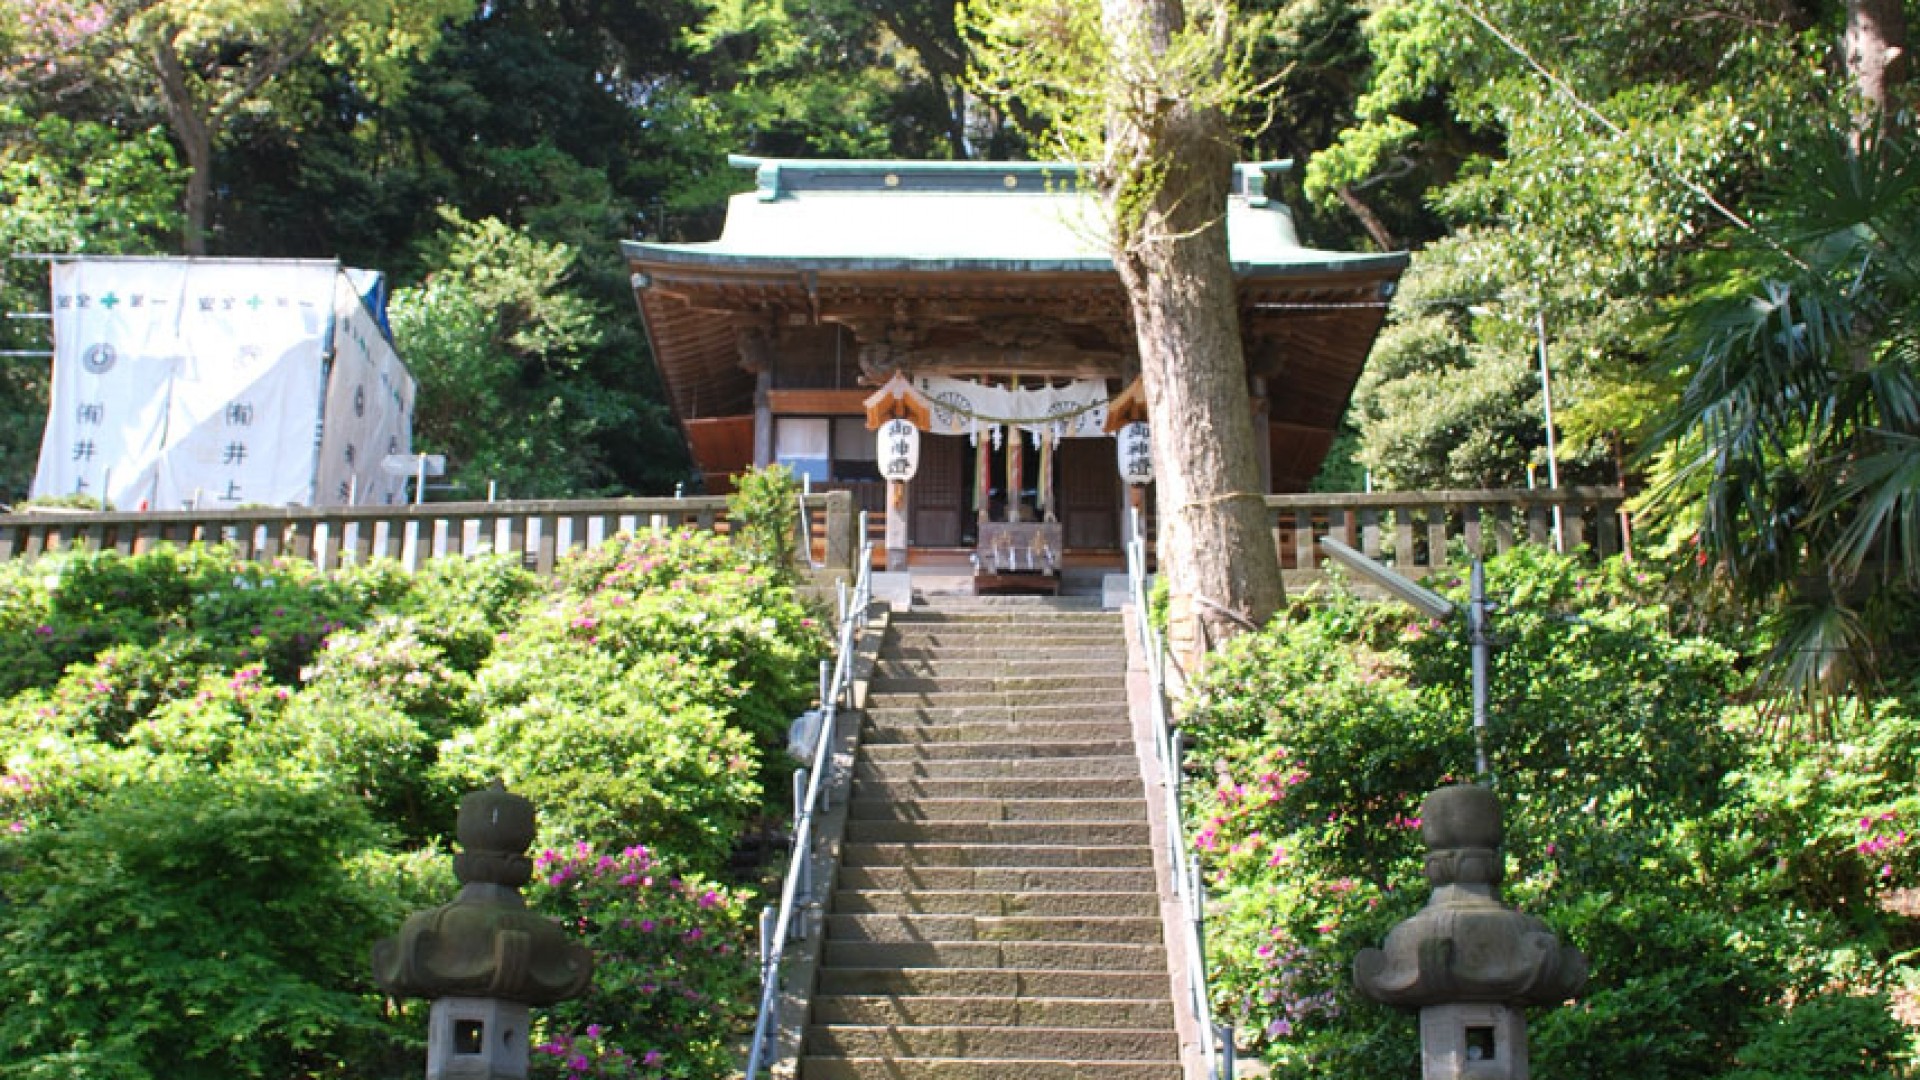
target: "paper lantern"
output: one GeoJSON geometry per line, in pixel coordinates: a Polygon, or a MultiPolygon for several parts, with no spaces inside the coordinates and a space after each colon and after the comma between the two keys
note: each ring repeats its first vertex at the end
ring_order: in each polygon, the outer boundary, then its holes
{"type": "Polygon", "coordinates": [[[1120,475],[1125,482],[1132,485],[1144,485],[1152,482],[1154,475],[1149,427],[1145,422],[1134,422],[1123,426],[1117,434],[1117,462],[1120,475]]]}
{"type": "Polygon", "coordinates": [[[877,459],[884,479],[895,482],[908,482],[916,475],[919,462],[920,430],[908,419],[897,418],[886,421],[879,427],[877,435],[877,459]]]}

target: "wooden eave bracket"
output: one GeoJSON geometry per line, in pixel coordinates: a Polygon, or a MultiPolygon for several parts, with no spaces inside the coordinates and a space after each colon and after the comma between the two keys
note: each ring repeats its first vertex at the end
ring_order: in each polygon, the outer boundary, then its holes
{"type": "Polygon", "coordinates": [[[1114,434],[1131,422],[1148,422],[1147,406],[1142,378],[1136,377],[1124,390],[1109,403],[1103,430],[1108,434],[1114,434]]]}
{"type": "Polygon", "coordinates": [[[931,425],[932,405],[923,393],[901,374],[896,373],[883,386],[864,400],[868,430],[876,430],[889,420],[904,417],[913,422],[916,427],[926,431],[931,425]]]}

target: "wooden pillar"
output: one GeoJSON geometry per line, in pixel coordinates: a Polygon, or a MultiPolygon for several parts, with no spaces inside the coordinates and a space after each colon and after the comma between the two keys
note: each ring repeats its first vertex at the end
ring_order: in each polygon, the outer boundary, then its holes
{"type": "Polygon", "coordinates": [[[900,481],[889,481],[886,514],[886,535],[887,569],[892,572],[906,570],[908,565],[909,530],[908,507],[908,483],[900,481]]]}
{"type": "Polygon", "coordinates": [[[980,523],[985,524],[990,520],[990,502],[991,456],[992,451],[990,432],[982,429],[978,434],[975,467],[975,491],[977,518],[980,523]]]}
{"type": "Polygon", "coordinates": [[[1022,470],[1025,434],[1020,428],[1009,424],[1006,430],[1007,522],[1017,522],[1021,521],[1021,510],[1020,497],[1023,486],[1022,470]]]}
{"type": "MultiPolygon", "coordinates": [[[[1010,423],[1006,427],[1006,447],[1007,519],[1008,523],[1021,521],[1021,507],[1020,500],[1023,484],[1022,468],[1024,448],[1022,441],[1026,434],[1018,427],[1010,423]]],[[[1018,374],[1011,374],[1007,383],[1009,390],[1017,395],[1020,388],[1020,380],[1018,374]]]]}
{"type": "Polygon", "coordinates": [[[1121,532],[1123,543],[1131,543],[1134,537],[1135,520],[1139,520],[1143,529],[1145,521],[1147,484],[1125,484],[1126,504],[1121,532]]]}
{"type": "Polygon", "coordinates": [[[773,376],[770,370],[762,370],[756,376],[756,388],[754,396],[754,465],[763,468],[773,462],[773,428],[774,420],[771,412],[770,395],[773,383],[773,376]]]}
{"type": "Polygon", "coordinates": [[[1273,492],[1273,480],[1272,443],[1267,379],[1260,376],[1250,376],[1249,381],[1252,426],[1254,437],[1254,455],[1259,478],[1260,493],[1264,495],[1273,492]]]}

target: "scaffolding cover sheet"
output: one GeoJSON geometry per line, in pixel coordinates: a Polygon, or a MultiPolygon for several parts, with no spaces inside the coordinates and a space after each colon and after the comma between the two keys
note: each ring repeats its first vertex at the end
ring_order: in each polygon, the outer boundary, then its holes
{"type": "Polygon", "coordinates": [[[406,476],[386,473],[381,465],[386,456],[409,454],[415,385],[354,281],[342,274],[336,285],[333,355],[324,413],[325,427],[320,450],[316,503],[331,505],[387,505],[406,502],[406,476]]]}
{"type": "MultiPolygon", "coordinates": [[[[56,262],[52,269],[54,359],[50,411],[34,485],[36,497],[78,493],[104,497],[119,509],[233,508],[243,505],[334,504],[338,482],[322,489],[321,432],[326,356],[347,294],[355,327],[375,325],[338,266],[325,262],[153,259],[56,262]]],[[[411,419],[374,418],[396,430],[404,453],[411,419]]],[[[411,412],[411,380],[406,380],[403,404],[411,412]]],[[[369,402],[368,412],[386,409],[385,399],[369,402]]]]}

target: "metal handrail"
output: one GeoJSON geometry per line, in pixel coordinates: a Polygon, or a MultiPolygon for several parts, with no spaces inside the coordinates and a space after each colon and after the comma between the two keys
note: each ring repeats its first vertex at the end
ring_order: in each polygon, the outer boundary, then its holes
{"type": "Polygon", "coordinates": [[[1166,685],[1165,646],[1150,617],[1146,584],[1146,547],[1143,514],[1136,507],[1132,512],[1132,533],[1126,545],[1130,594],[1151,685],[1150,696],[1155,747],[1165,793],[1167,826],[1165,832],[1169,865],[1184,915],[1184,945],[1188,954],[1184,970],[1193,1015],[1200,1030],[1203,1056],[1208,1080],[1232,1080],[1234,1072],[1234,1040],[1231,1024],[1215,1026],[1207,984],[1207,966],[1204,942],[1206,891],[1197,861],[1192,858],[1186,831],[1181,794],[1183,782],[1181,737],[1178,728],[1170,722],[1166,685]]]}
{"type": "MultiPolygon", "coordinates": [[[[831,676],[822,681],[819,725],[810,758],[811,766],[795,771],[796,819],[788,865],[777,913],[770,908],[762,919],[761,964],[762,987],[745,1079],[756,1080],[769,1055],[769,1044],[777,1026],[781,962],[787,942],[804,937],[804,928],[796,925],[795,912],[803,896],[812,893],[811,869],[816,811],[826,809],[826,777],[842,699],[850,699],[855,648],[867,620],[871,597],[872,542],[864,539],[850,596],[843,586],[840,598],[838,645],[831,676]]],[[[867,514],[860,514],[860,536],[867,535],[867,514]]]]}

